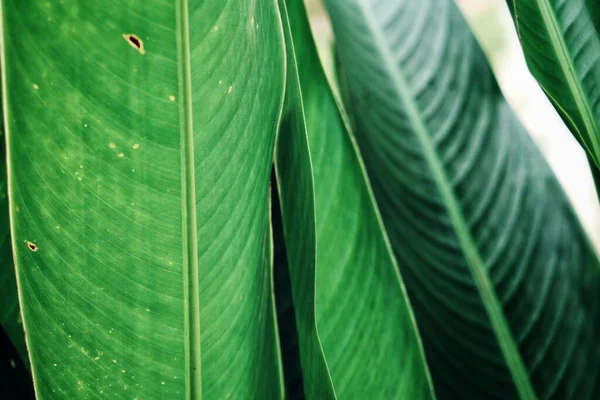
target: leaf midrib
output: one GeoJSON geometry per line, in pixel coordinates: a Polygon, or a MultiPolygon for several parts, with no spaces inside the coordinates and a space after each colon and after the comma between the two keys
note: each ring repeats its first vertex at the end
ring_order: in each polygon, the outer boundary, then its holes
{"type": "Polygon", "coordinates": [[[399,98],[406,107],[408,118],[423,148],[426,161],[432,172],[437,186],[459,241],[461,248],[471,272],[489,317],[519,394],[522,399],[537,399],[519,352],[503,312],[502,307],[488,275],[483,261],[469,228],[459,202],[449,180],[445,174],[442,161],[435,148],[428,128],[422,117],[419,108],[411,94],[405,77],[396,64],[394,60],[383,31],[379,27],[375,16],[369,6],[365,4],[364,0],[358,0],[358,4],[368,27],[374,37],[376,47],[385,64],[399,98]]]}
{"type": "Polygon", "coordinates": [[[194,149],[192,94],[191,63],[191,56],[189,38],[189,17],[188,0],[176,0],[176,14],[178,55],[178,75],[180,106],[179,104],[180,118],[181,156],[182,164],[181,178],[182,190],[183,260],[184,270],[184,323],[185,361],[186,375],[185,379],[186,399],[202,399],[201,378],[201,364],[199,276],[197,233],[194,149]]]}
{"type": "MultiPolygon", "coordinates": [[[[596,163],[600,162],[600,144],[597,137],[600,133],[599,128],[591,107],[587,98],[584,94],[584,90],[576,76],[574,61],[571,56],[566,43],[562,37],[557,18],[553,10],[547,1],[543,0],[535,0],[547,29],[550,41],[557,56],[561,69],[566,79],[576,105],[582,117],[585,127],[588,132],[592,146],[592,150],[596,158],[596,163]]],[[[513,0],[515,15],[515,22],[518,24],[516,0],[513,0]]]]}

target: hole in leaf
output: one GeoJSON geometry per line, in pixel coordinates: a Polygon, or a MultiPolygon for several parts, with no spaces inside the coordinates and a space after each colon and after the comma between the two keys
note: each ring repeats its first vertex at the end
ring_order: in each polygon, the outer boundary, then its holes
{"type": "Polygon", "coordinates": [[[133,34],[124,34],[123,37],[131,46],[138,50],[141,54],[145,54],[145,52],[143,42],[139,37],[133,34]]]}

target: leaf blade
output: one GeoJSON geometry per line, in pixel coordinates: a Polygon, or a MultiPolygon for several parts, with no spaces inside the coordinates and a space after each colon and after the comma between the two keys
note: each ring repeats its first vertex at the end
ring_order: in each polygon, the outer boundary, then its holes
{"type": "Polygon", "coordinates": [[[96,395],[182,398],[281,397],[280,372],[272,302],[268,183],[277,122],[281,109],[284,76],[281,28],[275,1],[264,0],[224,3],[195,1],[163,2],[130,1],[111,9],[105,5],[73,0],[60,3],[3,2],[5,79],[13,232],[24,317],[37,392],[42,399],[58,393],[74,398],[96,395]],[[185,47],[182,33],[189,36],[189,68],[185,69],[185,47]],[[256,102],[256,96],[265,96],[266,101],[256,102]]]}
{"type": "Polygon", "coordinates": [[[574,357],[572,363],[581,362],[596,370],[596,363],[585,353],[599,348],[590,333],[598,309],[579,300],[579,293],[588,293],[598,282],[598,261],[552,172],[505,104],[485,58],[453,2],[444,0],[429,2],[355,0],[350,2],[327,0],[348,82],[357,126],[357,136],[393,246],[414,305],[439,398],[465,398],[500,397],[545,398],[555,391],[562,393],[577,390],[595,390],[593,384],[577,386],[566,383],[564,368],[551,354],[561,354],[564,345],[574,357]],[[571,327],[586,340],[577,348],[567,333],[549,342],[539,325],[556,327],[566,309],[559,301],[544,304],[551,284],[579,317],[588,322],[588,327],[573,320],[571,327]],[[515,299],[517,294],[528,297],[521,306],[515,299]],[[533,273],[541,282],[531,282],[525,278],[533,273]],[[568,248],[572,251],[557,254],[556,248],[568,248]],[[581,285],[583,277],[591,279],[590,285],[581,285]]]}
{"type": "Polygon", "coordinates": [[[600,8],[596,2],[587,0],[578,0],[570,2],[547,0],[509,0],[512,13],[529,68],[573,134],[591,156],[596,164],[596,169],[600,163],[600,133],[598,99],[594,86],[600,77],[600,35],[597,27],[600,8]]]}
{"type": "MultiPolygon", "coordinates": [[[[342,398],[434,398],[418,335],[407,298],[376,209],[362,164],[319,61],[302,1],[287,1],[287,6],[290,23],[293,53],[294,57],[288,64],[290,72],[297,68],[295,87],[288,87],[288,96],[298,96],[296,107],[290,105],[288,110],[301,122],[280,132],[280,140],[291,134],[299,138],[295,145],[304,152],[308,149],[304,162],[295,167],[296,173],[307,175],[314,183],[314,199],[309,197],[306,202],[314,201],[314,215],[316,219],[316,240],[312,252],[316,254],[315,276],[316,282],[316,325],[336,396],[342,398]]],[[[279,142],[277,163],[288,163],[289,153],[294,151],[292,144],[279,142]]],[[[306,237],[305,228],[290,221],[288,216],[288,229],[306,237]]],[[[281,179],[281,186],[295,186],[298,179],[281,179]]],[[[300,268],[291,257],[290,270],[300,268]]],[[[292,247],[296,242],[288,237],[285,244],[292,247]]],[[[286,224],[286,214],[284,209],[284,228],[286,224]]]]}

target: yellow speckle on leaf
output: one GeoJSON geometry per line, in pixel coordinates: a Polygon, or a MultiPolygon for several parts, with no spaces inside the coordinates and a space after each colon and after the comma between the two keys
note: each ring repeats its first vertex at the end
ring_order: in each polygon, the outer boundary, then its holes
{"type": "Polygon", "coordinates": [[[34,90],[39,90],[39,85],[37,84],[33,84],[32,86],[34,90]]]}
{"type": "Polygon", "coordinates": [[[133,149],[135,150],[139,149],[140,145],[136,143],[136,144],[133,145],[133,149]]]}
{"type": "Polygon", "coordinates": [[[233,89],[233,86],[229,86],[228,91],[228,93],[232,93],[233,89]]]}
{"type": "Polygon", "coordinates": [[[109,142],[109,147],[114,149],[115,147],[116,149],[116,144],[111,142],[110,144],[109,142]]]}
{"type": "Polygon", "coordinates": [[[170,101],[173,102],[175,101],[175,97],[174,95],[170,95],[169,98],[170,101]]]}
{"type": "Polygon", "coordinates": [[[122,152],[118,154],[118,156],[119,158],[123,158],[124,156],[124,152],[123,154],[122,152]]]}

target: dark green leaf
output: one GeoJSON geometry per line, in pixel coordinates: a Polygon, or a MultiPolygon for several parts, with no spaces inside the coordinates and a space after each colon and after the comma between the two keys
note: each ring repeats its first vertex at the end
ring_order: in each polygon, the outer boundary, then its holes
{"type": "Polygon", "coordinates": [[[596,167],[600,167],[600,5],[597,0],[508,0],[529,68],[571,131],[595,162],[596,167]]]}
{"type": "Polygon", "coordinates": [[[350,90],[358,130],[357,137],[390,238],[414,307],[438,396],[445,399],[456,398],[590,399],[600,396],[600,338],[597,334],[600,324],[600,269],[598,260],[548,165],[507,106],[483,54],[452,0],[415,1],[411,0],[327,0],[350,90]]]}

